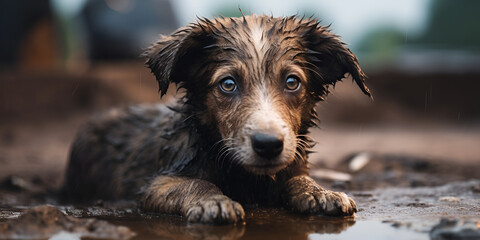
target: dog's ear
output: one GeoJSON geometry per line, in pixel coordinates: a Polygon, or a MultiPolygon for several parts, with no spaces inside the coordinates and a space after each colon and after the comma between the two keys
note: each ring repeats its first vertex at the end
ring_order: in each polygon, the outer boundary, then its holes
{"type": "Polygon", "coordinates": [[[314,90],[321,95],[324,95],[328,93],[328,86],[329,84],[333,85],[344,77],[346,73],[350,74],[353,80],[366,95],[372,97],[369,89],[365,84],[366,75],[364,74],[359,65],[357,58],[345,45],[337,35],[331,33],[327,27],[319,25],[317,21],[312,20],[299,25],[304,46],[307,50],[308,61],[316,67],[315,71],[313,73],[318,80],[313,83],[314,90]]]}
{"type": "Polygon", "coordinates": [[[180,83],[186,80],[189,73],[194,71],[193,66],[197,62],[201,61],[204,49],[203,47],[209,44],[212,40],[200,24],[193,24],[183,28],[181,28],[169,36],[163,36],[143,53],[142,56],[146,58],[146,64],[155,76],[159,86],[159,91],[162,97],[167,91],[170,83],[180,83]]]}

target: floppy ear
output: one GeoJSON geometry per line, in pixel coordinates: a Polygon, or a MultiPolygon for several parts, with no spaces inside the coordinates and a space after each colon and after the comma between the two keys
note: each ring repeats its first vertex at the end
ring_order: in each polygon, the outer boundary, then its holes
{"type": "Polygon", "coordinates": [[[303,29],[302,34],[303,43],[307,50],[308,61],[316,67],[314,75],[321,79],[313,84],[315,91],[322,95],[328,94],[328,90],[325,86],[329,84],[333,85],[344,77],[346,73],[349,73],[362,91],[367,95],[372,97],[369,89],[365,84],[366,76],[361,69],[358,63],[357,57],[346,47],[344,42],[341,41],[338,35],[333,34],[329,31],[328,27],[320,26],[316,20],[310,20],[300,25],[299,29],[303,29]]]}
{"type": "Polygon", "coordinates": [[[202,59],[203,46],[208,45],[211,40],[205,32],[205,30],[200,24],[192,24],[184,28],[181,28],[169,36],[163,36],[143,53],[142,56],[147,58],[146,64],[155,76],[159,86],[159,91],[162,97],[167,91],[170,83],[182,83],[187,79],[190,72],[194,71],[193,66],[202,59]]]}

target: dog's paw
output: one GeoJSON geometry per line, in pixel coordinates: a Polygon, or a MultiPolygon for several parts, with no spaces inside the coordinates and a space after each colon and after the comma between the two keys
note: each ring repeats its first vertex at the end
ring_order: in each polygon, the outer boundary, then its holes
{"type": "Polygon", "coordinates": [[[335,192],[323,189],[312,179],[307,176],[299,176],[294,178],[293,178],[288,182],[286,190],[286,200],[288,205],[295,211],[306,214],[321,214],[331,216],[349,216],[354,214],[357,210],[356,204],[353,199],[352,199],[342,192],[335,192]]]}
{"type": "Polygon", "coordinates": [[[186,216],[189,223],[195,223],[218,224],[228,224],[240,222],[243,222],[245,214],[242,206],[238,203],[223,195],[215,195],[213,196],[207,197],[189,206],[186,213],[186,216]]]}
{"type": "Polygon", "coordinates": [[[352,199],[342,192],[336,192],[324,190],[320,190],[316,191],[304,192],[290,197],[289,205],[296,211],[301,213],[312,214],[322,214],[330,216],[348,216],[352,215],[357,211],[356,204],[353,199],[352,199]]]}

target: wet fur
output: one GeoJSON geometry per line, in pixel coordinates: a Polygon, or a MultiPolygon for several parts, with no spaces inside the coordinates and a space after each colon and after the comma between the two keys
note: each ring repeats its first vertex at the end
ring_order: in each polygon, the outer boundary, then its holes
{"type": "Polygon", "coordinates": [[[285,206],[301,213],[335,215],[352,215],[356,210],[355,202],[343,193],[336,193],[321,188],[308,175],[308,154],[313,142],[307,135],[308,129],[316,124],[315,104],[328,94],[328,88],[349,73],[364,93],[371,95],[364,83],[365,77],[355,57],[339,38],[314,19],[276,18],[265,16],[248,16],[241,18],[202,19],[163,38],[145,51],[146,63],[156,77],[161,95],[165,94],[170,84],[175,83],[187,93],[175,106],[139,105],[123,109],[115,109],[94,118],[78,134],[72,148],[64,189],[65,196],[77,200],[139,198],[144,210],[185,215],[190,222],[217,223],[230,223],[243,220],[244,215],[242,205],[285,206]],[[285,149],[277,160],[279,168],[256,167],[259,160],[250,150],[249,134],[262,130],[277,132],[285,136],[285,149]],[[223,94],[218,89],[218,82],[225,74],[232,75],[241,82],[242,92],[237,96],[223,94]],[[302,90],[294,93],[285,93],[283,86],[285,77],[292,72],[301,79],[302,90]]]}

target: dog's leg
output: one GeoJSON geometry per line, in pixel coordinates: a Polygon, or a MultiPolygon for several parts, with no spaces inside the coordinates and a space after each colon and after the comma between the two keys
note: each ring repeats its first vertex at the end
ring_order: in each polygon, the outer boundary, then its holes
{"type": "Polygon", "coordinates": [[[154,179],[146,190],[143,196],[142,202],[144,210],[166,213],[177,214],[181,214],[187,218],[188,222],[195,223],[206,223],[215,224],[234,223],[243,221],[244,217],[244,210],[240,204],[232,200],[223,194],[220,189],[210,182],[198,179],[193,179],[181,177],[169,176],[159,176],[154,179]]]}
{"type": "Polygon", "coordinates": [[[357,210],[355,201],[342,192],[335,192],[323,189],[311,178],[307,176],[297,176],[290,179],[286,182],[284,193],[284,199],[287,205],[293,208],[293,210],[301,213],[312,214],[322,214],[332,216],[349,216],[354,214],[357,210]]]}

